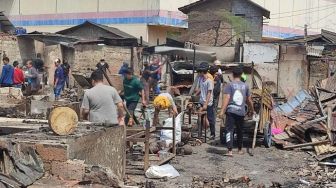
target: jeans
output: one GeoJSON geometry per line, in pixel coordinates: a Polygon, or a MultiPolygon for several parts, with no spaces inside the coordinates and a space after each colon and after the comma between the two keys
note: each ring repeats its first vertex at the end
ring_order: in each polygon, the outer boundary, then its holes
{"type": "Polygon", "coordinates": [[[64,85],[66,83],[63,82],[61,83],[56,85],[56,88],[55,86],[54,91],[55,97],[60,97],[61,93],[62,89],[63,91],[64,85]]]}
{"type": "Polygon", "coordinates": [[[236,130],[238,142],[238,148],[239,150],[242,149],[243,143],[243,134],[244,116],[241,116],[231,113],[228,112],[226,115],[226,135],[225,133],[226,138],[227,148],[231,151],[233,147],[233,143],[234,135],[233,136],[235,126],[236,126],[236,130]]]}
{"type": "Polygon", "coordinates": [[[215,113],[213,105],[212,106],[208,106],[207,109],[207,118],[209,122],[210,128],[211,136],[215,136],[215,128],[216,120],[215,113]]]}
{"type": "Polygon", "coordinates": [[[22,90],[22,84],[14,84],[13,86],[16,88],[21,88],[22,90]]]}
{"type": "MultiPolygon", "coordinates": [[[[126,101],[126,107],[129,112],[131,116],[133,116],[134,123],[135,121],[138,125],[139,124],[135,116],[134,112],[137,106],[138,102],[139,101],[126,101]]],[[[125,123],[127,126],[130,118],[130,116],[129,115],[126,115],[125,119],[125,123]]]]}
{"type": "Polygon", "coordinates": [[[67,83],[63,85],[66,86],[68,89],[69,87],[69,83],[70,79],[69,81],[69,76],[68,74],[65,78],[65,83],[67,83]]]}

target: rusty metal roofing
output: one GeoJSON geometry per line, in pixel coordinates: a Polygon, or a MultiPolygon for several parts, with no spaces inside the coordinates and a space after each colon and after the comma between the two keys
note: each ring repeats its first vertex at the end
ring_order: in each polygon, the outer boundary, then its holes
{"type": "Polygon", "coordinates": [[[308,35],[306,39],[305,38],[304,36],[299,36],[288,38],[281,41],[294,42],[300,42],[305,43],[303,42],[314,43],[323,43],[332,44],[336,44],[336,33],[326,30],[322,29],[321,32],[321,34],[312,35],[308,35]]]}

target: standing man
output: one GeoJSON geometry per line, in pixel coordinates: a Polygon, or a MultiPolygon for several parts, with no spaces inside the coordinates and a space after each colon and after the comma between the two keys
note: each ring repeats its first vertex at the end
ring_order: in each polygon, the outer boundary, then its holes
{"type": "Polygon", "coordinates": [[[200,95],[200,103],[202,106],[199,111],[207,111],[207,117],[210,127],[211,136],[210,139],[213,140],[215,139],[215,128],[216,118],[214,112],[213,99],[213,95],[214,83],[212,78],[211,80],[211,75],[208,75],[208,71],[209,67],[208,63],[205,62],[201,63],[197,71],[198,71],[199,75],[199,89],[196,93],[196,95],[200,95]]]}
{"type": "Polygon", "coordinates": [[[109,71],[109,66],[105,61],[104,59],[101,59],[99,63],[96,65],[97,69],[103,71],[105,73],[107,73],[107,70],[111,75],[110,69],[109,71]]]}
{"type": "Polygon", "coordinates": [[[126,116],[125,121],[126,125],[134,126],[133,125],[136,120],[134,113],[135,110],[137,106],[138,102],[140,98],[140,94],[141,92],[142,103],[145,107],[146,106],[145,93],[142,85],[139,79],[134,76],[133,74],[133,70],[129,68],[125,71],[125,77],[123,82],[124,90],[124,98],[126,102],[126,105],[127,109],[132,117],[129,117],[129,115],[126,116]]]}
{"type": "Polygon", "coordinates": [[[213,77],[214,78],[214,82],[213,99],[213,104],[215,112],[215,117],[216,117],[218,105],[218,103],[221,91],[221,84],[224,82],[222,74],[219,73],[218,68],[217,66],[211,66],[210,69],[210,73],[213,77]]]}
{"type": "Polygon", "coordinates": [[[30,95],[36,94],[39,91],[40,87],[40,82],[37,69],[33,66],[33,62],[30,60],[27,61],[27,65],[28,71],[26,75],[25,75],[28,79],[28,85],[26,94],[29,96],[30,95]]]}
{"type": "Polygon", "coordinates": [[[25,81],[24,74],[22,70],[22,69],[19,68],[19,64],[18,61],[14,61],[13,64],[14,69],[13,80],[14,87],[18,88],[22,88],[23,85],[25,81]]]}
{"type": "Polygon", "coordinates": [[[150,72],[149,65],[147,61],[144,62],[144,67],[141,73],[141,81],[144,89],[146,102],[149,102],[149,92],[150,94],[149,89],[150,91],[149,84],[150,72]]]}
{"type": "Polygon", "coordinates": [[[154,62],[150,65],[149,70],[150,68],[150,76],[149,80],[150,84],[150,90],[154,91],[152,92],[159,95],[160,91],[158,91],[158,75],[160,68],[159,62],[155,59],[154,58],[154,62]]]}
{"type": "Polygon", "coordinates": [[[124,125],[124,110],[122,100],[118,94],[117,90],[115,88],[103,84],[103,74],[100,70],[95,70],[91,75],[91,79],[93,88],[86,90],[81,107],[84,120],[88,120],[91,122],[105,123],[115,125],[119,124],[120,125],[124,125]]]}
{"type": "Polygon", "coordinates": [[[226,112],[226,140],[228,151],[228,156],[232,156],[234,154],[232,153],[234,134],[234,129],[236,126],[236,130],[238,139],[238,153],[243,154],[242,150],[243,142],[243,135],[242,131],[244,122],[244,118],[246,113],[245,106],[248,102],[249,110],[248,115],[252,117],[253,111],[253,104],[248,85],[241,81],[242,69],[238,67],[233,69],[233,78],[232,82],[227,85],[224,90],[224,99],[222,104],[222,108],[220,114],[221,120],[226,112]]]}
{"type": "Polygon", "coordinates": [[[63,62],[61,66],[63,70],[65,78],[65,81],[67,88],[71,88],[69,87],[69,83],[70,79],[69,81],[70,70],[70,66],[68,62],[64,60],[63,61],[63,62]]]}
{"type": "Polygon", "coordinates": [[[8,57],[4,57],[3,60],[4,65],[3,66],[1,75],[0,80],[1,87],[12,87],[13,83],[13,79],[14,69],[9,63],[9,59],[8,57]]]}
{"type": "Polygon", "coordinates": [[[123,76],[123,78],[125,78],[127,70],[129,69],[129,64],[127,62],[123,62],[123,64],[120,69],[118,73],[119,74],[123,76]]]}
{"type": "Polygon", "coordinates": [[[65,79],[66,77],[63,68],[61,66],[61,61],[59,58],[55,60],[55,66],[56,68],[54,76],[54,88],[55,100],[59,100],[60,98],[60,96],[65,84],[65,79]]]}

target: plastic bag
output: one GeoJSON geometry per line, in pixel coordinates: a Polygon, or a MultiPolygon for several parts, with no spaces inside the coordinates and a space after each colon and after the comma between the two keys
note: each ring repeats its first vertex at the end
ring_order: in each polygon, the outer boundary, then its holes
{"type": "Polygon", "coordinates": [[[180,176],[179,172],[171,165],[169,164],[165,164],[167,165],[157,166],[152,166],[147,170],[145,174],[147,178],[156,179],[165,178],[163,177],[174,178],[180,176]]]}
{"type": "MultiPolygon", "coordinates": [[[[175,145],[180,142],[181,142],[181,128],[183,120],[183,116],[184,112],[182,112],[176,116],[175,121],[175,135],[176,141],[175,145]]],[[[171,144],[173,141],[173,137],[172,130],[162,130],[161,133],[160,140],[161,140],[165,141],[167,145],[171,144]]],[[[163,127],[173,127],[172,118],[167,118],[169,119],[166,119],[164,124],[163,127]]]]}

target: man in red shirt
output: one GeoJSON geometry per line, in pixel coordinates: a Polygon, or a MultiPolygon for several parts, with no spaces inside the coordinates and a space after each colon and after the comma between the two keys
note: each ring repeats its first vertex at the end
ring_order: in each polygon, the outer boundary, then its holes
{"type": "Polygon", "coordinates": [[[23,85],[25,80],[23,70],[22,72],[22,68],[21,70],[18,65],[19,65],[18,61],[14,61],[13,64],[14,68],[13,81],[14,87],[18,88],[22,88],[23,85]]]}

